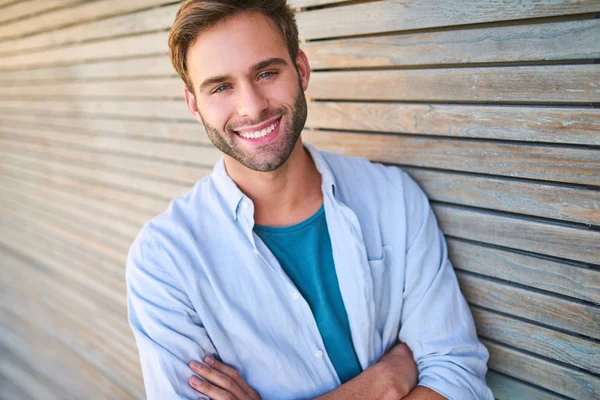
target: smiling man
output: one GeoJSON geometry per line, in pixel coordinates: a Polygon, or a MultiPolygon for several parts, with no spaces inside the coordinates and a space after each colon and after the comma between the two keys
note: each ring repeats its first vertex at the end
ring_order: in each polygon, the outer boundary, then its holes
{"type": "Polygon", "coordinates": [[[173,200],[167,210],[144,225],[130,249],[127,266],[129,320],[138,345],[148,399],[285,399],[493,399],[484,381],[488,353],[477,338],[473,320],[447,256],[446,245],[427,200],[416,184],[400,169],[324,152],[303,144],[300,136],[308,114],[304,92],[309,85],[310,69],[307,57],[298,47],[298,33],[293,14],[284,0],[184,0],[172,28],[169,41],[172,62],[185,84],[185,101],[191,113],[204,127],[211,141],[224,154],[210,176],[199,181],[188,193],[173,200]]]}

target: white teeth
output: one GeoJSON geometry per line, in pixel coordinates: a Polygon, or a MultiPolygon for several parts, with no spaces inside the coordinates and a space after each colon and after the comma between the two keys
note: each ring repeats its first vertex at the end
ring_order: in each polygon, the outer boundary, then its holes
{"type": "Polygon", "coordinates": [[[278,119],[277,121],[270,126],[260,131],[252,132],[238,132],[242,137],[250,139],[257,139],[262,138],[266,136],[272,132],[276,127],[279,121],[278,119]]]}

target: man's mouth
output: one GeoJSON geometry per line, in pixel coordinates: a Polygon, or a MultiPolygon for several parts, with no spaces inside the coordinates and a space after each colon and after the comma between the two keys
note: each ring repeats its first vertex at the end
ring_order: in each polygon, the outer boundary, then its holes
{"type": "Polygon", "coordinates": [[[258,127],[262,129],[248,130],[244,129],[244,131],[235,131],[237,134],[246,139],[255,139],[255,140],[264,138],[268,136],[272,132],[273,132],[279,123],[281,118],[279,117],[273,122],[266,126],[262,127],[258,127]]]}

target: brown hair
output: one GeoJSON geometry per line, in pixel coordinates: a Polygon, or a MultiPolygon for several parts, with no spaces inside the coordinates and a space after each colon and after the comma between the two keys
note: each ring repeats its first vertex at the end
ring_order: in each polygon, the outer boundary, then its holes
{"type": "Polygon", "coordinates": [[[287,45],[291,59],[295,63],[299,48],[298,41],[298,31],[293,10],[286,4],[286,0],[184,0],[177,13],[169,35],[168,42],[171,61],[175,69],[190,91],[194,93],[193,86],[187,70],[187,51],[201,32],[228,18],[245,11],[257,11],[268,17],[278,26],[287,45]]]}

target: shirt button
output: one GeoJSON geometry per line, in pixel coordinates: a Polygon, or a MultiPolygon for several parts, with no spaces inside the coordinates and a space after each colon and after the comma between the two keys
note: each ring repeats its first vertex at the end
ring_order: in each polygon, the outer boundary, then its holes
{"type": "Polygon", "coordinates": [[[292,297],[294,300],[298,300],[300,298],[300,294],[298,292],[294,292],[292,295],[292,297]]]}
{"type": "Polygon", "coordinates": [[[322,358],[323,354],[323,352],[319,350],[315,352],[314,355],[317,358],[322,358]]]}
{"type": "Polygon", "coordinates": [[[249,206],[247,202],[247,201],[244,200],[242,203],[242,207],[243,209],[247,209],[249,206]]]}

